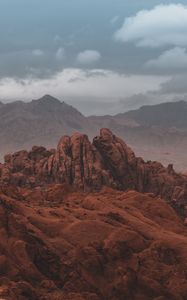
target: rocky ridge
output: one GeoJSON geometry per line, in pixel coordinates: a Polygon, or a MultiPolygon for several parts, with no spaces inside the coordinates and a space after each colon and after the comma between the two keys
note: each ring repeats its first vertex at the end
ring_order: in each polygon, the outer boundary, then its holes
{"type": "Polygon", "coordinates": [[[91,143],[86,135],[78,133],[73,134],[71,137],[67,136],[62,137],[56,149],[51,150],[47,150],[43,147],[33,147],[31,151],[20,151],[13,154],[5,156],[5,163],[0,165],[0,183],[4,185],[6,184],[21,187],[35,187],[54,183],[59,184],[66,183],[76,190],[92,191],[98,191],[104,186],[106,186],[120,190],[125,190],[132,189],[144,193],[152,193],[157,196],[161,196],[167,201],[185,218],[185,207],[187,203],[187,180],[186,176],[176,173],[170,164],[167,169],[159,163],[150,161],[146,162],[142,159],[135,156],[134,152],[126,145],[124,141],[117,137],[108,129],[101,129],[99,136],[95,137],[91,143]]]}

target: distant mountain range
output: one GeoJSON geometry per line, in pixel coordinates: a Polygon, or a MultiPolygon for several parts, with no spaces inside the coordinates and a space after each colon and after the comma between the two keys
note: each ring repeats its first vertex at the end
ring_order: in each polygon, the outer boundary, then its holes
{"type": "Polygon", "coordinates": [[[187,102],[183,101],[178,101],[180,102],[171,102],[150,106],[151,105],[143,106],[137,110],[130,111],[126,113],[119,115],[118,116],[131,119],[135,121],[138,124],[144,126],[159,126],[167,128],[175,128],[186,129],[187,127],[187,102]]]}
{"type": "Polygon", "coordinates": [[[124,139],[131,146],[135,149],[136,154],[147,160],[158,160],[165,164],[174,163],[177,170],[187,170],[187,102],[183,101],[167,103],[150,106],[144,106],[139,109],[111,116],[94,116],[86,117],[73,107],[49,95],[46,95],[38,100],[34,100],[28,103],[18,101],[7,104],[0,103],[0,151],[1,159],[6,154],[10,152],[14,152],[24,148],[29,149],[34,145],[43,145],[49,148],[53,148],[60,137],[65,134],[70,135],[77,131],[86,133],[91,138],[96,135],[99,129],[105,127],[109,128],[116,134],[124,139]]]}
{"type": "Polygon", "coordinates": [[[96,125],[98,129],[102,127],[108,127],[119,136],[123,138],[127,143],[133,147],[137,155],[142,156],[144,159],[161,161],[165,165],[166,165],[172,162],[177,170],[187,170],[187,158],[186,154],[187,150],[187,102],[183,101],[177,102],[170,102],[156,105],[144,106],[139,109],[130,111],[112,116],[93,116],[89,118],[96,125]]]}
{"type": "Polygon", "coordinates": [[[4,104],[0,106],[0,139],[1,143],[0,148],[0,153],[5,153],[23,148],[29,148],[34,144],[40,145],[42,144],[49,147],[53,147],[58,139],[64,134],[70,134],[76,131],[80,131],[80,132],[86,128],[89,130],[91,129],[90,121],[79,112],[75,108],[48,95],[46,95],[40,99],[31,101],[32,102],[27,103],[20,101],[4,104]]]}

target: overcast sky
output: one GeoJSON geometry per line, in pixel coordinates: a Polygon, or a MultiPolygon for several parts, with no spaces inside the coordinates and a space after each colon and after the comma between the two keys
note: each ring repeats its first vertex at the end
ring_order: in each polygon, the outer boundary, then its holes
{"type": "Polygon", "coordinates": [[[132,0],[0,0],[0,101],[5,102],[20,99],[26,101],[40,97],[44,94],[51,94],[77,107],[85,114],[98,114],[115,113],[138,107],[144,104],[187,99],[187,1],[132,0]]]}

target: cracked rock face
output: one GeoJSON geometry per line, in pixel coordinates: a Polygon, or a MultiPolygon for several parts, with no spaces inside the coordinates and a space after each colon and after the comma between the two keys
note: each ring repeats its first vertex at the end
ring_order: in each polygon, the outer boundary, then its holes
{"type": "Polygon", "coordinates": [[[5,163],[0,165],[0,180],[1,184],[10,184],[22,187],[34,187],[54,183],[60,184],[65,183],[71,185],[72,188],[87,191],[98,191],[104,186],[122,190],[134,189],[140,192],[148,192],[162,197],[171,203],[181,215],[185,216],[185,212],[184,208],[187,203],[187,177],[176,173],[170,164],[167,169],[157,162],[144,162],[143,159],[136,157],[133,151],[126,145],[124,141],[117,137],[108,129],[101,129],[99,136],[94,138],[92,144],[86,135],[76,133],[70,137],[66,136],[62,137],[58,145],[56,150],[47,150],[43,147],[38,147],[34,146],[30,152],[26,151],[21,151],[5,157],[5,163]]]}

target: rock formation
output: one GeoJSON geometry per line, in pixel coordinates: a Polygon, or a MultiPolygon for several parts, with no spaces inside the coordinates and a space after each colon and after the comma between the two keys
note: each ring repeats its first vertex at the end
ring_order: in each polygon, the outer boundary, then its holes
{"type": "Polygon", "coordinates": [[[186,176],[176,173],[170,164],[167,169],[157,162],[146,162],[142,159],[135,156],[134,152],[121,139],[117,137],[108,129],[101,129],[100,136],[94,138],[92,144],[86,135],[75,133],[72,137],[66,136],[62,137],[58,145],[56,150],[47,150],[43,147],[33,147],[31,151],[21,151],[13,154],[5,156],[5,163],[0,165],[0,180],[1,184],[9,184],[21,187],[34,187],[54,183],[65,183],[72,186],[75,190],[93,191],[97,191],[106,186],[120,190],[124,190],[133,189],[140,192],[148,192],[162,197],[172,205],[181,215],[185,216],[185,206],[187,203],[187,180],[186,176]]]}
{"type": "Polygon", "coordinates": [[[70,137],[65,135],[60,141],[56,149],[48,150],[43,147],[34,146],[30,152],[24,150],[5,157],[5,163],[0,165],[0,299],[7,300],[151,300],[181,300],[186,299],[187,291],[187,219],[184,223],[186,203],[187,183],[187,177],[176,173],[171,164],[166,169],[158,162],[145,162],[140,158],[136,157],[133,151],[120,139],[107,129],[102,129],[99,136],[91,143],[86,135],[77,133],[70,137]]]}
{"type": "Polygon", "coordinates": [[[134,191],[122,192],[106,188],[97,193],[71,193],[68,186],[59,184],[29,189],[3,186],[0,195],[0,298],[8,300],[135,300],[169,300],[179,300],[186,299],[187,291],[187,230],[173,210],[165,201],[148,194],[141,194],[134,191]]]}

